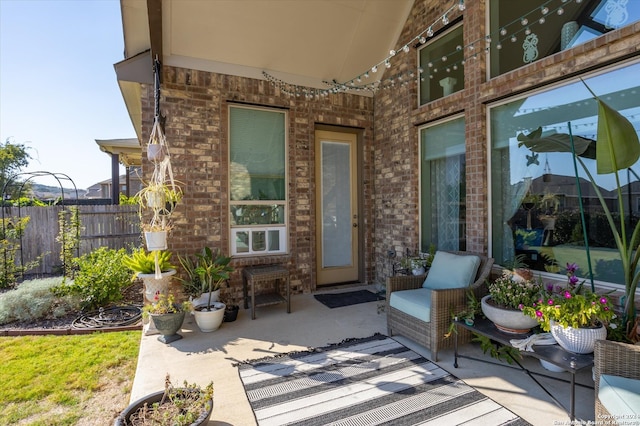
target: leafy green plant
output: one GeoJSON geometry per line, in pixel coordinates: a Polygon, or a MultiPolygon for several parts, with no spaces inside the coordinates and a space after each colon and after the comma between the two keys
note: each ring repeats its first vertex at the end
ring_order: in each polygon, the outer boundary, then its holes
{"type": "Polygon", "coordinates": [[[484,353],[489,352],[490,356],[501,361],[505,361],[509,364],[513,364],[514,360],[523,358],[520,351],[514,347],[506,345],[496,345],[487,337],[473,332],[474,336],[472,341],[480,343],[480,346],[484,353]]]}
{"type": "Polygon", "coordinates": [[[62,277],[55,277],[53,278],[48,278],[29,280],[24,281],[16,288],[0,294],[0,324],[4,324],[16,321],[29,321],[38,319],[55,318],[63,316],[70,313],[76,312],[79,308],[79,299],[72,295],[56,296],[51,290],[61,284],[62,277]]]}
{"type": "Polygon", "coordinates": [[[193,297],[198,297],[204,293],[208,293],[206,310],[211,310],[211,293],[219,289],[224,281],[228,280],[234,269],[230,264],[231,258],[222,254],[219,250],[214,252],[211,248],[205,246],[200,252],[196,253],[193,257],[187,256],[183,257],[179,256],[180,263],[187,277],[179,279],[183,285],[185,292],[193,297]]]}
{"type": "Polygon", "coordinates": [[[156,257],[162,273],[175,268],[170,261],[172,253],[168,251],[157,251],[147,252],[144,248],[140,248],[135,250],[129,255],[124,256],[123,263],[125,267],[134,272],[133,276],[130,278],[134,281],[138,274],[153,274],[156,269],[156,257]]]}
{"type": "Polygon", "coordinates": [[[55,295],[63,295],[74,294],[80,297],[83,309],[93,309],[109,305],[122,299],[122,289],[129,285],[130,270],[124,265],[124,260],[127,255],[125,249],[116,250],[105,247],[101,247],[91,252],[73,260],[74,264],[78,271],[73,281],[64,283],[54,289],[55,295]]]}
{"type": "Polygon", "coordinates": [[[451,336],[452,334],[457,332],[455,321],[464,321],[471,325],[475,321],[475,317],[482,312],[481,302],[477,298],[474,292],[468,289],[467,294],[467,304],[465,309],[456,313],[452,312],[451,315],[452,321],[449,326],[449,328],[445,336],[447,338],[451,336]]]}
{"type": "Polygon", "coordinates": [[[621,259],[624,273],[625,292],[623,322],[627,330],[636,322],[635,295],[640,275],[638,264],[640,260],[640,221],[638,221],[632,231],[628,233],[625,218],[624,199],[619,175],[619,171],[629,168],[635,164],[640,157],[640,143],[637,132],[630,121],[595,95],[585,82],[585,85],[597,102],[598,106],[598,118],[597,141],[594,148],[592,141],[567,135],[557,134],[542,138],[542,127],[526,135],[518,134],[519,146],[525,146],[534,152],[571,152],[588,177],[605,213],[621,259]],[[616,186],[619,216],[616,222],[593,176],[589,171],[581,157],[596,159],[597,174],[614,174],[616,186]]]}
{"type": "Polygon", "coordinates": [[[60,259],[62,263],[63,273],[65,277],[73,278],[73,264],[72,260],[75,256],[74,251],[77,251],[80,245],[80,236],[81,224],[78,207],[73,206],[66,210],[59,211],[58,217],[59,233],[55,240],[61,244],[60,259]]]}
{"type": "Polygon", "coordinates": [[[0,228],[0,288],[9,288],[15,284],[19,277],[21,277],[25,272],[38,266],[42,257],[47,253],[43,253],[34,260],[23,265],[17,263],[16,254],[20,247],[20,241],[30,220],[28,215],[23,217],[14,217],[4,218],[0,228]]]}
{"type": "Polygon", "coordinates": [[[566,286],[556,286],[549,284],[544,292],[537,302],[532,305],[524,307],[523,313],[538,320],[542,329],[546,332],[550,330],[552,321],[562,326],[575,328],[607,325],[615,316],[612,303],[609,297],[592,292],[583,286],[584,282],[579,283],[575,273],[578,268],[576,264],[567,264],[567,271],[568,280],[566,286]]]}
{"type": "Polygon", "coordinates": [[[142,313],[145,318],[152,314],[164,314],[186,312],[190,312],[192,307],[191,303],[188,301],[184,301],[180,303],[175,303],[175,296],[171,293],[167,296],[160,294],[156,295],[152,304],[148,304],[143,307],[142,313]]]}
{"type": "Polygon", "coordinates": [[[521,309],[525,306],[531,306],[534,302],[538,300],[542,286],[538,280],[514,280],[514,273],[505,269],[501,276],[490,282],[488,286],[492,301],[500,307],[511,309],[521,309]]]}
{"type": "Polygon", "coordinates": [[[177,388],[173,386],[168,373],[165,379],[165,390],[161,401],[150,405],[145,404],[137,411],[130,416],[130,424],[170,424],[174,426],[192,425],[202,414],[210,409],[213,403],[213,381],[203,388],[195,383],[189,383],[185,380],[182,387],[177,388]]]}

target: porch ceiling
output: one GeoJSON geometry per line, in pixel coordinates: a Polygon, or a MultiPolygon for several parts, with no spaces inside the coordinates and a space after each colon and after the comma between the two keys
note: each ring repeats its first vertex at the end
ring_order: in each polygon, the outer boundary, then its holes
{"type": "MultiPolygon", "coordinates": [[[[156,0],[121,0],[126,60],[151,48],[154,57],[158,52],[164,64],[263,79],[262,70],[290,83],[319,88],[329,88],[322,81],[347,81],[365,72],[368,68],[386,58],[397,42],[414,0],[156,0]]],[[[370,76],[371,81],[380,80],[382,71],[370,76]]]]}

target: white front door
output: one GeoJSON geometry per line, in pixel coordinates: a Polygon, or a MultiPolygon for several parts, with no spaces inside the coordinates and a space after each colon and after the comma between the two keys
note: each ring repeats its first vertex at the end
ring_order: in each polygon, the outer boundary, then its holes
{"type": "Polygon", "coordinates": [[[359,268],[358,253],[358,202],[357,179],[357,138],[356,134],[325,131],[316,131],[316,179],[317,185],[316,213],[317,245],[317,285],[323,285],[357,281],[359,268]]]}

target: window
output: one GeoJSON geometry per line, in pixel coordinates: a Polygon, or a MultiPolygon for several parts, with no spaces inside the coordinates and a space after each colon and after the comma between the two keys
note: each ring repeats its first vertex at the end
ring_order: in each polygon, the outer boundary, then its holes
{"type": "Polygon", "coordinates": [[[465,123],[463,118],[458,118],[420,129],[421,163],[421,250],[427,252],[431,243],[441,250],[466,250],[466,202],[465,165],[465,123]]]}
{"type": "Polygon", "coordinates": [[[230,106],[229,111],[230,155],[229,185],[231,228],[231,255],[252,255],[285,253],[287,249],[286,219],[286,163],[286,112],[282,111],[236,106],[230,106]]]}
{"type": "Polygon", "coordinates": [[[421,48],[419,52],[420,69],[422,70],[420,81],[420,106],[427,103],[464,89],[463,53],[464,53],[463,45],[462,22],[421,48]]]}
{"type": "Polygon", "coordinates": [[[516,2],[512,0],[490,0],[490,30],[491,42],[490,75],[494,77],[510,71],[542,58],[585,42],[607,32],[630,24],[640,19],[640,2],[624,0],[587,0],[571,2],[551,2],[547,0],[533,0],[516,2]]]}
{"type": "MultiPolygon", "coordinates": [[[[498,264],[504,264],[518,255],[524,255],[532,269],[554,273],[563,273],[566,263],[577,262],[582,277],[588,277],[588,269],[579,205],[580,196],[584,207],[592,269],[596,280],[612,283],[623,283],[622,268],[609,225],[591,184],[582,167],[578,163],[579,186],[576,179],[572,153],[566,152],[534,153],[518,143],[518,134],[527,135],[540,127],[544,135],[569,134],[568,122],[573,135],[595,141],[597,130],[597,103],[581,81],[573,82],[489,108],[491,152],[491,216],[492,254],[498,264]]],[[[630,120],[636,129],[640,128],[640,88],[635,77],[640,73],[640,62],[584,79],[595,94],[630,120]]],[[[628,171],[620,173],[625,212],[634,225],[640,216],[637,203],[632,202],[640,193],[640,164],[636,163],[628,171]]],[[[613,215],[619,214],[615,178],[613,174],[598,175],[595,170],[595,160],[582,158],[606,199],[613,215]]]]}

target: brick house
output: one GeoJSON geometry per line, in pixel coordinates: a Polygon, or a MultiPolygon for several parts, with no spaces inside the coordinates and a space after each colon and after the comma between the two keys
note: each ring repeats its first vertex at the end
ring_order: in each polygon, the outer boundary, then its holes
{"type": "MultiPolygon", "coordinates": [[[[518,2],[503,0],[441,2],[433,0],[326,2],[184,2],[172,0],[121,0],[126,60],[116,65],[119,83],[141,145],[146,142],[155,116],[151,59],[157,56],[162,63],[160,104],[177,180],[183,183],[184,199],[176,211],[169,249],[180,254],[193,253],[205,244],[232,254],[237,269],[226,297],[241,299],[240,268],[256,264],[284,264],[290,271],[293,292],[311,292],[324,285],[345,282],[378,283],[392,273],[390,257],[407,251],[426,251],[431,243],[442,249],[488,252],[500,264],[517,254],[512,218],[517,216],[506,204],[521,200],[529,189],[522,184],[543,174],[544,160],[551,162],[554,173],[572,176],[565,156],[526,153],[527,165],[515,137],[541,126],[546,131],[566,132],[564,119],[578,123],[573,132],[587,138],[594,133],[595,108],[579,79],[583,78],[601,94],[610,94],[638,128],[640,103],[637,84],[627,77],[640,69],[640,7],[613,0],[561,0],[518,2]],[[320,45],[314,34],[325,44],[315,52],[289,51],[275,44],[296,38],[307,39],[309,49],[320,45]],[[318,22],[333,16],[333,26],[317,34],[318,22]],[[327,65],[322,84],[323,63],[338,64],[348,75],[327,65]],[[352,63],[343,54],[355,55],[352,63]],[[228,31],[221,40],[218,31],[228,31]]],[[[569,240],[555,246],[537,248],[536,255],[556,256],[553,263],[561,265],[567,255],[569,240]]],[[[152,172],[143,157],[143,174],[152,172]]]]}

